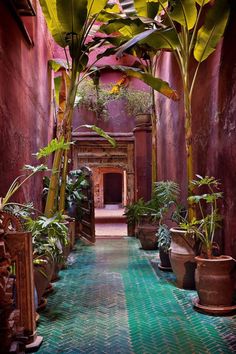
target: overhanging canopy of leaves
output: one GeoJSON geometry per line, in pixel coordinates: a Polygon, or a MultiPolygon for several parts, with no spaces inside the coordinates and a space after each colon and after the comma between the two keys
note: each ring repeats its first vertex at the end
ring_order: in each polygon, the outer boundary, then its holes
{"type": "Polygon", "coordinates": [[[67,47],[67,35],[73,33],[80,36],[81,38],[85,35],[85,31],[83,34],[84,25],[85,27],[88,23],[88,19],[94,16],[107,6],[107,0],[101,0],[97,1],[91,0],[81,0],[77,1],[71,0],[39,0],[45,18],[49,29],[56,43],[63,47],[67,47]]]}

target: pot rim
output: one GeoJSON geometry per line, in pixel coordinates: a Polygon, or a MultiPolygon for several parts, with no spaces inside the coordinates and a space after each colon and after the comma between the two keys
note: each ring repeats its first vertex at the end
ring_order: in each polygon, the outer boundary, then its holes
{"type": "Polygon", "coordinates": [[[224,262],[233,260],[236,261],[230,256],[226,255],[223,255],[219,256],[211,258],[205,258],[200,256],[196,256],[195,259],[196,261],[201,262],[224,262]]]}
{"type": "Polygon", "coordinates": [[[190,231],[186,232],[188,231],[181,229],[183,228],[176,226],[178,227],[172,227],[170,230],[170,232],[184,234],[195,234],[194,231],[190,231]]]}

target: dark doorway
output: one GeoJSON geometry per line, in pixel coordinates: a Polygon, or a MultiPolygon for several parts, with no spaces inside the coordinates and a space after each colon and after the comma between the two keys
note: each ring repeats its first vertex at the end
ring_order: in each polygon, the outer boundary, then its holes
{"type": "Polygon", "coordinates": [[[104,204],[117,204],[122,203],[122,183],[123,179],[121,173],[108,173],[104,174],[104,204]]]}

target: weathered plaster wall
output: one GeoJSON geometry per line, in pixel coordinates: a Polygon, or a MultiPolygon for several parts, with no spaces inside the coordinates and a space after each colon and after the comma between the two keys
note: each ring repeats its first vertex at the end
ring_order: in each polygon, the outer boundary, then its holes
{"type": "MultiPolygon", "coordinates": [[[[223,205],[224,223],[221,233],[225,253],[236,256],[236,170],[236,53],[233,47],[236,42],[236,9],[235,4],[224,39],[218,47],[216,52],[209,57],[201,66],[193,95],[193,132],[194,172],[204,175],[213,175],[221,180],[224,197],[223,205]]],[[[178,69],[170,53],[165,53],[161,60],[158,72],[160,77],[169,81],[172,86],[177,89],[181,96],[180,101],[176,103],[157,95],[157,101],[159,117],[158,132],[158,179],[173,179],[179,182],[183,190],[183,201],[186,196],[186,161],[184,141],[184,119],[182,91],[178,69]]]]}
{"type": "MultiPolygon", "coordinates": [[[[51,80],[47,63],[48,59],[51,55],[51,42],[37,0],[36,7],[37,16],[30,18],[32,29],[32,38],[35,45],[31,48],[26,42],[23,35],[11,13],[4,2],[0,2],[0,143],[0,196],[4,196],[12,180],[23,172],[20,171],[24,164],[34,164],[39,163],[30,155],[35,152],[41,147],[47,144],[52,134],[52,120],[50,120],[50,102],[51,80]]],[[[18,196],[18,200],[35,201],[37,207],[40,203],[40,196],[42,185],[41,180],[43,179],[39,176],[34,178],[26,185],[22,189],[18,196]]]]}
{"type": "MultiPolygon", "coordinates": [[[[108,103],[108,114],[106,119],[101,118],[97,118],[95,113],[91,111],[81,108],[80,109],[76,108],[75,109],[73,120],[74,129],[83,124],[95,124],[106,131],[114,133],[119,132],[132,132],[135,126],[134,116],[128,116],[124,100],[120,99],[121,100],[115,100],[108,103]]],[[[115,84],[119,80],[120,80],[123,74],[119,72],[111,71],[101,71],[101,76],[100,81],[104,84],[115,84]]],[[[128,87],[135,90],[148,90],[148,86],[139,80],[130,78],[128,83],[128,87]]],[[[115,58],[113,57],[109,59],[109,64],[113,60],[113,65],[116,65],[115,58]]],[[[87,129],[82,128],[78,131],[86,131],[87,129]]],[[[108,63],[108,58],[106,60],[108,63]]]]}

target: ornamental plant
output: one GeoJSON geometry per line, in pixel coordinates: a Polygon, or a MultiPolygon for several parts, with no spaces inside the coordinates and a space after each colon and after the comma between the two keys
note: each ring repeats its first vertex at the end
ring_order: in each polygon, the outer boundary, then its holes
{"type": "MultiPolygon", "coordinates": [[[[215,50],[224,33],[230,13],[230,5],[228,0],[191,0],[165,1],[159,0],[151,2],[148,0],[144,1],[132,0],[128,2],[125,0],[120,0],[127,20],[123,22],[123,26],[118,29],[126,34],[133,25],[134,20],[140,21],[140,32],[121,45],[120,49],[117,53],[119,56],[126,52],[142,54],[143,60],[150,57],[149,53],[157,55],[162,51],[171,51],[173,54],[179,69],[182,81],[184,102],[185,136],[187,175],[189,181],[194,180],[193,159],[193,143],[192,123],[194,118],[192,114],[192,102],[194,98],[193,92],[201,63],[205,61],[215,50]]],[[[189,216],[191,220],[194,213],[190,203],[189,210],[189,216]]],[[[155,69],[153,75],[155,75],[155,69]]]]}
{"type": "Polygon", "coordinates": [[[188,222],[184,222],[180,223],[180,227],[188,232],[193,231],[198,239],[200,240],[202,247],[202,254],[207,258],[213,258],[213,251],[215,243],[214,239],[216,230],[221,227],[222,216],[219,211],[219,203],[223,196],[223,194],[220,190],[220,184],[218,180],[212,177],[196,175],[197,179],[190,182],[190,187],[193,192],[193,194],[188,197],[189,202],[195,207],[197,217],[196,215],[188,222]]]}

